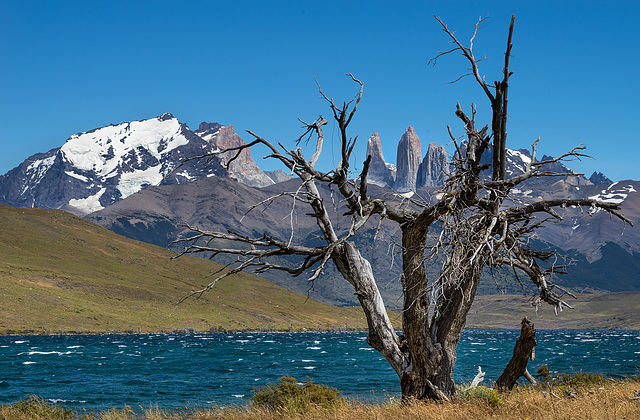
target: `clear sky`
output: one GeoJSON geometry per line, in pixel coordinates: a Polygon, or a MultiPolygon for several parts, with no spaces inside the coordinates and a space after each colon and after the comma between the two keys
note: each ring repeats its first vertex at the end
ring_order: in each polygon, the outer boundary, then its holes
{"type": "MultiPolygon", "coordinates": [[[[467,64],[460,55],[443,57],[434,68],[427,61],[449,47],[448,39],[433,16],[438,15],[466,42],[479,16],[488,16],[473,46],[477,57],[485,57],[480,70],[489,82],[500,79],[510,15],[516,14],[509,103],[508,148],[527,148],[540,135],[539,154],[558,155],[583,142],[595,159],[567,164],[588,176],[596,169],[614,180],[640,179],[640,154],[637,147],[640,118],[640,35],[640,2],[636,1],[298,1],[56,1],[0,0],[0,175],[5,173],[31,155],[61,146],[70,135],[113,123],[150,118],[169,112],[194,129],[203,121],[232,124],[245,140],[251,139],[243,130],[250,129],[270,140],[288,145],[301,134],[298,117],[311,122],[319,115],[331,116],[326,104],[319,98],[314,76],[328,95],[337,101],[350,100],[357,88],[344,74],[350,72],[365,83],[363,100],[350,134],[360,136],[355,161],[363,162],[368,137],[376,130],[381,136],[386,162],[395,163],[397,142],[407,126],[412,125],[422,142],[424,154],[428,143],[448,144],[447,125],[462,135],[462,126],[454,115],[456,100],[468,110],[473,101],[478,105],[478,122],[490,124],[489,102],[471,77],[451,85],[447,83],[467,72],[467,64]]],[[[336,163],[337,151],[325,150],[323,170],[336,163]]],[[[334,123],[325,127],[329,146],[338,144],[334,123]]],[[[262,163],[258,149],[252,153],[262,167],[274,169],[262,163]]]]}

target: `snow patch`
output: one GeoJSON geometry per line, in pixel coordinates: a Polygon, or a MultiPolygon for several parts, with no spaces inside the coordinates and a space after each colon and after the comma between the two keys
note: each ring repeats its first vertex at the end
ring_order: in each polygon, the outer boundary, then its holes
{"type": "Polygon", "coordinates": [[[27,168],[27,172],[30,172],[34,170],[42,171],[46,171],[54,163],[55,159],[55,155],[54,155],[47,158],[41,160],[37,160],[31,163],[27,168]]]}
{"type": "Polygon", "coordinates": [[[86,177],[82,175],[80,175],[70,171],[65,171],[65,175],[66,174],[71,177],[78,179],[84,182],[89,182],[89,179],[86,177]]]}
{"type": "Polygon", "coordinates": [[[403,193],[399,193],[395,195],[400,196],[407,199],[412,197],[415,193],[416,192],[410,191],[403,193]]]}
{"type": "Polygon", "coordinates": [[[22,195],[31,186],[40,182],[54,162],[56,156],[54,155],[47,158],[41,160],[37,160],[31,163],[27,168],[27,172],[30,177],[29,185],[26,185],[24,191],[23,189],[22,195]]]}
{"type": "Polygon", "coordinates": [[[155,185],[161,182],[163,178],[161,171],[161,164],[144,170],[122,173],[117,188],[120,192],[123,199],[141,190],[144,186],[151,185],[155,185]]]}
{"type": "Polygon", "coordinates": [[[176,173],[177,176],[181,176],[186,179],[189,180],[196,178],[192,176],[186,171],[182,171],[184,172],[176,173]]]}
{"type": "Polygon", "coordinates": [[[511,160],[514,166],[519,170],[524,173],[526,166],[531,163],[531,158],[525,154],[517,150],[507,149],[507,158],[511,160]]]}
{"type": "Polygon", "coordinates": [[[533,191],[533,190],[530,189],[526,190],[521,190],[517,188],[513,188],[511,191],[512,193],[516,195],[520,195],[523,197],[532,197],[531,195],[533,191]]]}
{"type": "Polygon", "coordinates": [[[609,186],[605,189],[600,192],[602,193],[592,196],[588,197],[589,199],[601,201],[610,203],[621,204],[627,197],[630,192],[637,192],[632,185],[622,186],[623,187],[614,188],[618,183],[617,181],[609,186]]]}
{"type": "Polygon", "coordinates": [[[74,207],[87,213],[91,213],[105,208],[100,204],[99,200],[106,190],[103,186],[96,194],[83,199],[72,199],[69,201],[69,205],[74,207]]]}
{"type": "Polygon", "coordinates": [[[212,133],[209,133],[205,135],[200,135],[201,138],[206,141],[210,141],[215,138],[219,134],[219,130],[216,131],[212,133]]]}

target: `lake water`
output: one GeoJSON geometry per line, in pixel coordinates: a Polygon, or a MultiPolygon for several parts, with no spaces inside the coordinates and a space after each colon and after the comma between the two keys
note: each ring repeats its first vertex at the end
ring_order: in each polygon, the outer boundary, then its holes
{"type": "MultiPolygon", "coordinates": [[[[317,383],[326,383],[341,390],[344,396],[366,400],[399,396],[399,383],[396,375],[383,358],[366,344],[366,333],[248,333],[244,334],[29,336],[0,336],[0,404],[8,404],[30,395],[36,395],[67,406],[90,410],[129,406],[134,408],[156,406],[163,408],[201,407],[247,403],[254,388],[288,374],[300,380],[308,377],[317,383]]],[[[537,367],[544,363],[554,372],[594,372],[616,377],[640,375],[640,331],[538,330],[537,335],[536,360],[529,363],[529,371],[535,374],[537,367]]],[[[500,375],[510,357],[520,330],[466,330],[459,346],[455,377],[458,382],[469,382],[476,374],[478,364],[487,373],[485,382],[488,386],[500,375]]]]}

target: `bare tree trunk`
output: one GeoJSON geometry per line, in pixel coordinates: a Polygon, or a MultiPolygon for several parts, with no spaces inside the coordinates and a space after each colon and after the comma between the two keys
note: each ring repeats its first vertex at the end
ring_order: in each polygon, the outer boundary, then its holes
{"type": "Polygon", "coordinates": [[[456,394],[453,372],[457,357],[457,346],[461,338],[467,315],[474,298],[486,256],[481,252],[471,262],[474,249],[467,246],[458,247],[453,253],[454,264],[450,265],[445,282],[439,289],[439,295],[431,322],[429,322],[430,290],[424,263],[426,227],[417,225],[408,225],[403,230],[403,288],[404,296],[403,329],[411,359],[410,369],[400,378],[403,398],[447,400],[456,394]]]}
{"type": "Polygon", "coordinates": [[[402,347],[403,338],[396,333],[389,318],[374,277],[370,262],[362,257],[355,245],[350,242],[345,242],[335,249],[332,258],[337,268],[346,280],[352,284],[365,314],[367,320],[369,333],[367,340],[368,344],[381,353],[400,377],[407,368],[408,364],[408,356],[402,347]]]}
{"type": "Polygon", "coordinates": [[[534,349],[537,343],[535,337],[536,331],[533,324],[525,317],[522,321],[521,333],[515,345],[512,357],[505,369],[496,382],[496,387],[502,389],[512,389],[522,375],[533,384],[535,385],[536,381],[527,370],[528,359],[533,360],[535,356],[534,349]]]}
{"type": "Polygon", "coordinates": [[[443,347],[443,357],[440,371],[436,383],[450,395],[455,395],[456,390],[453,376],[453,372],[457,357],[457,347],[462,335],[468,313],[474,300],[482,269],[484,257],[478,257],[474,262],[470,262],[470,253],[474,250],[468,248],[460,250],[467,258],[459,260],[460,269],[455,270],[454,275],[448,279],[448,283],[439,298],[437,307],[432,320],[432,330],[443,347]]]}
{"type": "Polygon", "coordinates": [[[403,228],[403,274],[402,278],[404,298],[404,304],[402,321],[404,335],[411,358],[411,363],[400,377],[403,400],[422,399],[448,400],[449,395],[453,395],[432,382],[439,379],[442,366],[443,352],[443,347],[429,327],[429,313],[430,297],[428,293],[427,277],[424,262],[426,228],[414,225],[403,228]]]}

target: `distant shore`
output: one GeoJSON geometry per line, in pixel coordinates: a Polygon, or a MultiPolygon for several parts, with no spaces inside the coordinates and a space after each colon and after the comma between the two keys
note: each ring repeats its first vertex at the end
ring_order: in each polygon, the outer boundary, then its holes
{"type": "MultiPolygon", "coordinates": [[[[10,336],[49,335],[53,336],[58,335],[62,336],[81,335],[187,335],[196,334],[200,335],[209,334],[246,334],[269,333],[352,333],[367,333],[368,329],[352,328],[340,328],[316,329],[308,328],[279,330],[266,328],[264,329],[225,329],[199,330],[186,328],[184,329],[149,331],[135,331],[131,330],[121,331],[112,330],[108,331],[33,331],[29,330],[21,331],[0,331],[0,336],[10,336]]],[[[582,330],[586,331],[590,330],[601,331],[640,331],[640,328],[577,328],[537,328],[538,331],[553,330],[582,330]]],[[[491,328],[468,327],[464,330],[512,330],[516,330],[520,328],[495,327],[491,328]]]]}

